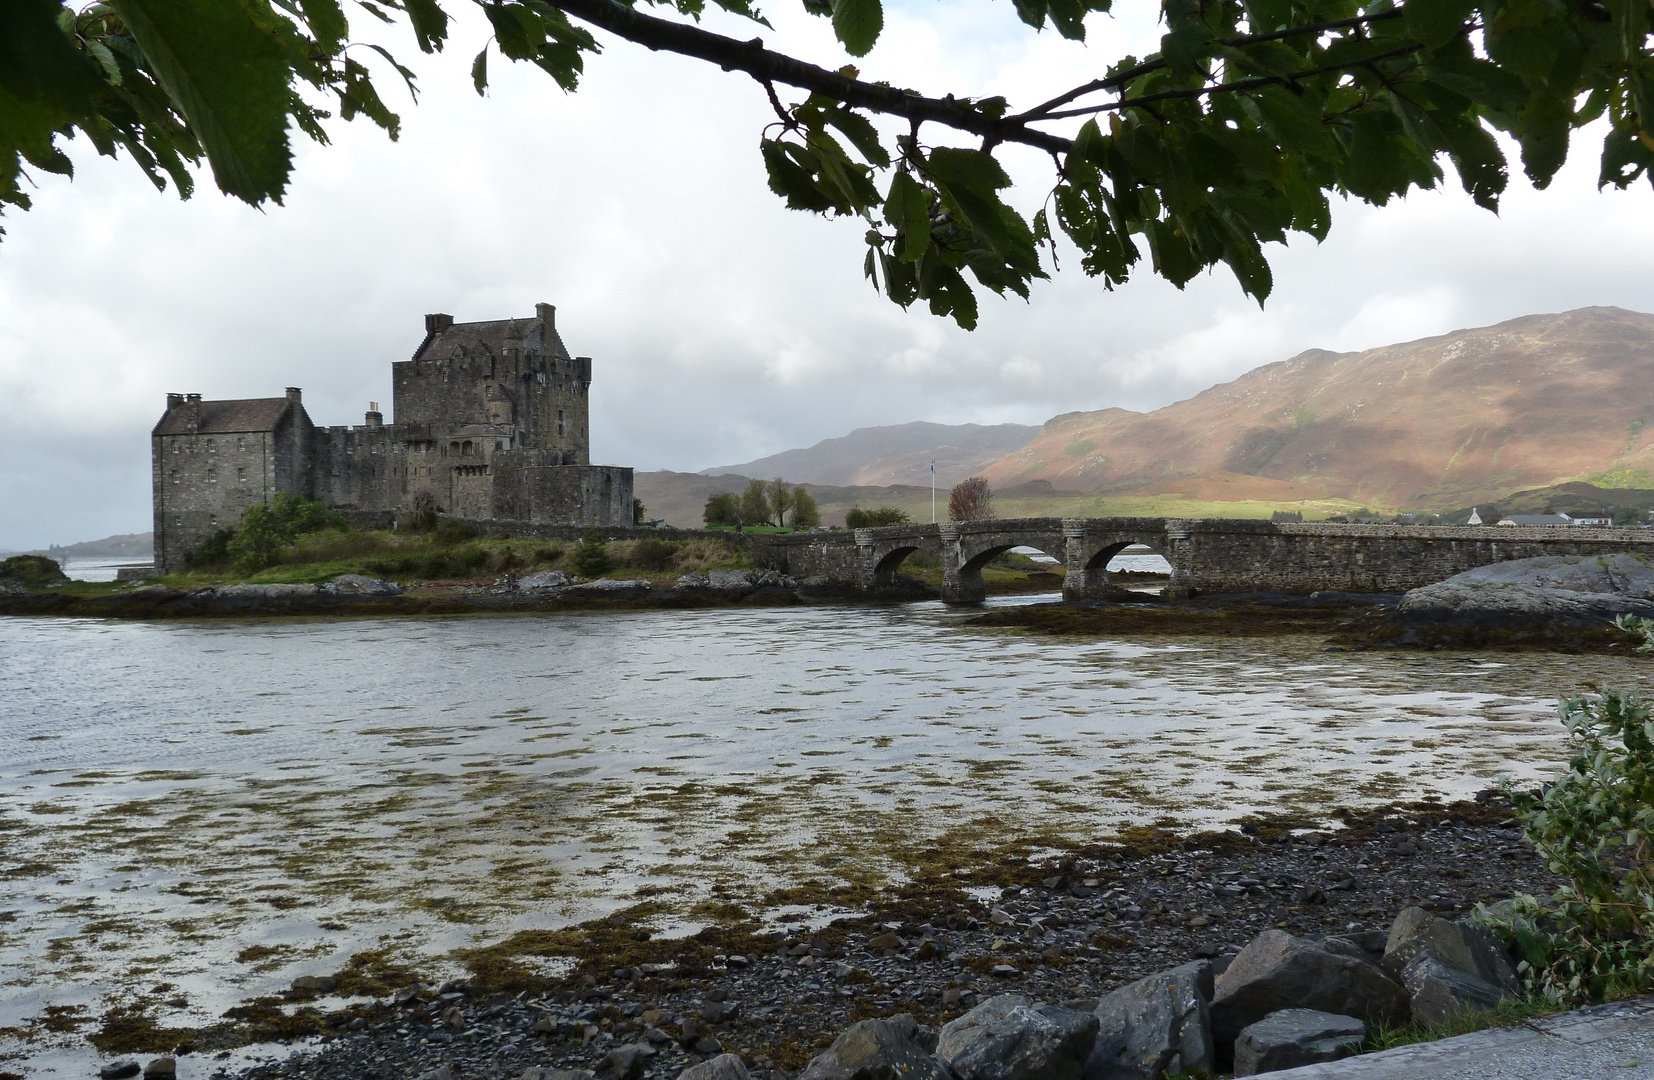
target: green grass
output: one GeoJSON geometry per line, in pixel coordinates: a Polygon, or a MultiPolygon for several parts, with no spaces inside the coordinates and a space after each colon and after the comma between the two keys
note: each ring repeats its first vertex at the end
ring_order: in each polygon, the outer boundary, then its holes
{"type": "Polygon", "coordinates": [[[1428,1024],[1413,1022],[1392,1026],[1379,1026],[1370,1030],[1360,1052],[1369,1053],[1422,1042],[1429,1042],[1484,1030],[1517,1026],[1537,1018],[1566,1011],[1565,1007],[1540,999],[1517,999],[1504,1001],[1491,1010],[1467,1010],[1444,1024],[1428,1024]]]}

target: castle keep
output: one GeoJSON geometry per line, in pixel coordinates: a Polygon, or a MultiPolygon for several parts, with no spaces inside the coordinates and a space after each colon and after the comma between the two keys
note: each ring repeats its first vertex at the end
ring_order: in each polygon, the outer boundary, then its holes
{"type": "Polygon", "coordinates": [[[426,315],[424,339],[409,360],[393,363],[393,423],[387,424],[373,402],[361,426],[317,427],[307,415],[297,387],[278,398],[208,401],[199,394],[167,394],[167,410],[152,432],[152,472],[156,563],[162,573],[180,569],[186,554],[217,530],[234,526],[245,508],[284,492],[326,503],[362,524],[384,524],[418,492],[428,492],[444,512],[468,518],[561,525],[631,525],[633,480],[631,468],[590,465],[588,397],[592,359],[570,356],[556,330],[554,306],[539,303],[532,318],[458,324],[447,314],[426,315]]]}

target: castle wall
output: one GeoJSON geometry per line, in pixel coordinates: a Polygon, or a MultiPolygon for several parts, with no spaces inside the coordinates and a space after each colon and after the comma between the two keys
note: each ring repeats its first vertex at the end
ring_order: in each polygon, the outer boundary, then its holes
{"type": "Polygon", "coordinates": [[[460,515],[540,523],[603,526],[628,526],[632,525],[633,469],[609,466],[542,464],[550,456],[537,451],[514,451],[496,454],[492,464],[491,500],[483,512],[460,515]]]}

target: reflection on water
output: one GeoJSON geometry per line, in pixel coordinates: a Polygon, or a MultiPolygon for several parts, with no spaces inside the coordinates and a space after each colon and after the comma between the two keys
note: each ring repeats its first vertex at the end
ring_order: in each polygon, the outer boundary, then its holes
{"type": "Polygon", "coordinates": [[[1558,760],[1555,695],[1600,681],[1633,683],[1639,659],[1403,653],[1321,654],[1314,639],[1097,641],[969,631],[938,604],[893,608],[809,608],[410,620],[141,623],[13,619],[0,625],[0,1029],[38,1015],[47,1003],[98,1006],[130,987],[177,983],[199,1019],[303,971],[330,970],[352,952],[387,941],[432,954],[522,927],[554,925],[629,903],[641,887],[686,909],[717,882],[754,896],[801,876],[878,879],[889,846],[968,826],[1054,828],[1079,841],[1124,823],[1171,816],[1187,824],[1223,823],[1260,808],[1305,808],[1479,790],[1500,774],[1542,775],[1558,760]]]}

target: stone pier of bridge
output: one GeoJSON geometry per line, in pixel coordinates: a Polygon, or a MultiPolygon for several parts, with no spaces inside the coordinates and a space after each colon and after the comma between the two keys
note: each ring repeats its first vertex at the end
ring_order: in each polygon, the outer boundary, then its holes
{"type": "Polygon", "coordinates": [[[1027,518],[826,531],[766,537],[754,554],[765,566],[794,576],[873,594],[896,585],[902,563],[917,551],[929,552],[943,568],[942,599],[954,603],[973,603],[986,597],[982,567],[1013,547],[1031,547],[1049,555],[1063,566],[1063,596],[1070,600],[1103,600],[1111,596],[1106,565],[1128,546],[1140,545],[1163,556],[1171,566],[1167,598],[1219,593],[1308,593],[1327,590],[1367,593],[1403,592],[1487,563],[1546,555],[1589,555],[1628,551],[1654,559],[1654,530],[1561,526],[1408,526],[1273,522],[1230,519],[1121,518],[1027,518]]]}

